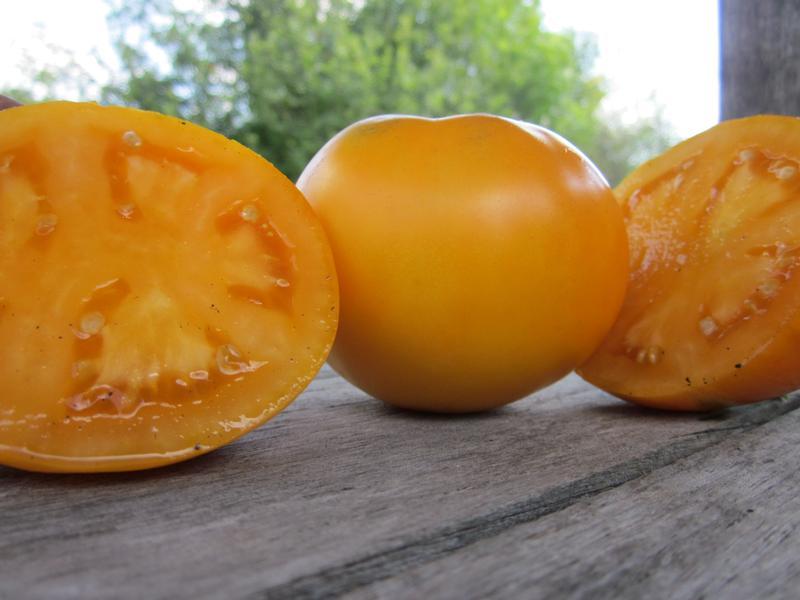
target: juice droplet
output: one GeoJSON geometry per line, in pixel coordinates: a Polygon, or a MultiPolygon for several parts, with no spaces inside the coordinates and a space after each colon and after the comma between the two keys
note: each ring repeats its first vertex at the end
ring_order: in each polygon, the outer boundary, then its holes
{"type": "Polygon", "coordinates": [[[766,299],[773,298],[778,292],[780,290],[781,284],[777,279],[772,278],[764,281],[757,287],[757,292],[759,296],[766,299]]]}
{"type": "Polygon", "coordinates": [[[796,258],[790,254],[785,256],[781,256],[775,263],[777,268],[783,270],[791,270],[795,266],[796,262],[796,258]]]}
{"type": "Polygon", "coordinates": [[[647,351],[647,359],[649,363],[653,365],[657,364],[660,360],[663,353],[663,351],[660,347],[656,346],[651,346],[647,351]]]}
{"type": "Polygon", "coordinates": [[[74,362],[71,368],[71,375],[73,379],[82,380],[88,379],[96,375],[95,369],[91,362],[87,360],[79,360],[74,362]]]}

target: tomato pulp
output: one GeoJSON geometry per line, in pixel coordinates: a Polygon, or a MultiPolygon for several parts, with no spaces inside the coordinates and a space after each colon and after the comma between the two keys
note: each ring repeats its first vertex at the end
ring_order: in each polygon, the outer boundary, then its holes
{"type": "Polygon", "coordinates": [[[287,405],[307,384],[324,361],[335,333],[338,303],[335,270],[323,230],[299,191],[270,164],[240,145],[204,129],[173,118],[138,110],[59,102],[13,108],[0,113],[0,274],[0,463],[38,471],[108,471],[147,468],[190,458],[222,445],[264,422],[287,405]]]}

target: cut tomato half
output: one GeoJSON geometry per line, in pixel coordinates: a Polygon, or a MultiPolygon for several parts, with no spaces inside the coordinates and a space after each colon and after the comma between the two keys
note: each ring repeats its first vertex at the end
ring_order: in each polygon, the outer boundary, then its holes
{"type": "Polygon", "coordinates": [[[235,142],[185,121],[138,110],[59,102],[14,108],[0,112],[0,404],[0,463],[37,471],[109,471],[148,468],[187,459],[215,449],[259,425],[285,407],[313,377],[326,358],[335,334],[338,310],[337,282],[330,251],[319,223],[300,192],[269,163],[235,142]]]}
{"type": "Polygon", "coordinates": [[[630,282],[623,309],[608,338],[580,372],[588,381],[617,396],[648,406],[679,410],[704,410],[767,399],[800,387],[800,209],[800,120],[792,117],[761,116],[725,122],[677,146],[635,170],[615,191],[625,216],[630,248],[630,282]]]}

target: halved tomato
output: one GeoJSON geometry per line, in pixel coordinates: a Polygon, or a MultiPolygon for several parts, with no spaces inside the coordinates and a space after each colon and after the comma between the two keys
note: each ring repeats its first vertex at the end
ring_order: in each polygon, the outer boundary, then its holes
{"type": "Polygon", "coordinates": [[[0,274],[0,463],[37,471],[109,471],[148,468],[187,459],[209,451],[258,426],[286,406],[312,378],[326,358],[335,333],[338,309],[337,283],[330,250],[319,223],[300,192],[270,164],[242,146],[198,126],[158,114],[129,109],[60,102],[13,108],[0,113],[0,274]]]}
{"type": "Polygon", "coordinates": [[[800,210],[800,120],[792,117],[762,116],[726,122],[675,147],[633,172],[615,191],[624,212],[630,244],[630,280],[624,307],[608,338],[579,372],[590,382],[622,398],[653,407],[680,410],[704,410],[732,404],[754,402],[779,395],[800,387],[800,210]]]}

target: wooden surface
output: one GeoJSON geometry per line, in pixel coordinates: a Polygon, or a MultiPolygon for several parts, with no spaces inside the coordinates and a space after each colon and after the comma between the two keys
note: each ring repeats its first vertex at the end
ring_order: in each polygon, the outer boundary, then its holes
{"type": "Polygon", "coordinates": [[[368,398],[326,370],[292,406],[261,429],[214,454],[161,470],[122,475],[50,476],[0,469],[0,598],[486,598],[586,597],[597,598],[796,598],[800,589],[800,460],[800,398],[783,399],[709,416],[664,414],[637,409],[602,394],[573,376],[530,398],[490,414],[457,418],[421,415],[390,409],[368,398]]]}

